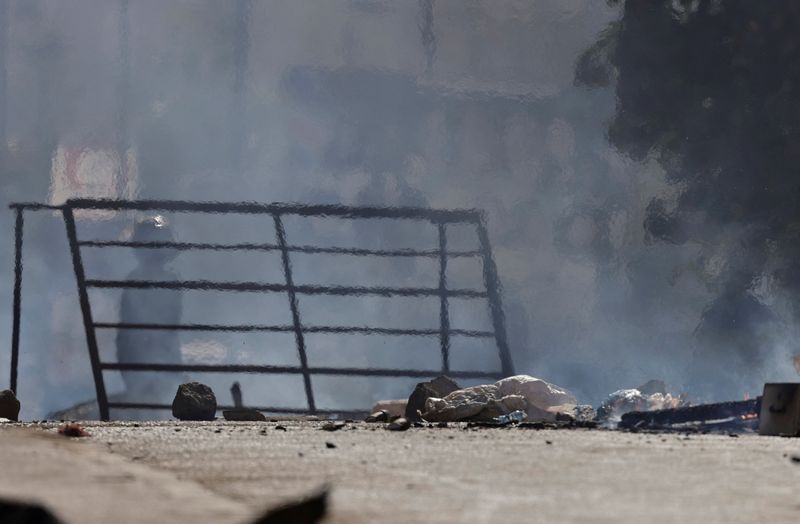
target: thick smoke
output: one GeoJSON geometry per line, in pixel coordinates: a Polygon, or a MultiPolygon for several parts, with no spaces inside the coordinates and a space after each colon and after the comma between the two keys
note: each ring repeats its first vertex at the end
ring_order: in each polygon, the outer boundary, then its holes
{"type": "MultiPolygon", "coordinates": [[[[2,201],[57,201],[70,196],[424,206],[486,209],[501,281],[508,329],[516,369],[571,387],[583,401],[594,402],[610,391],[657,377],[686,388],[695,345],[714,317],[702,313],[722,295],[705,278],[736,256],[736,228],[725,228],[727,253],[696,242],[653,242],[674,229],[671,212],[681,193],[670,181],[675,166],[651,155],[632,159],[608,145],[606,130],[615,110],[615,71],[597,66],[593,71],[608,83],[600,88],[574,85],[575,66],[587,48],[600,58],[608,56],[592,46],[621,14],[620,8],[589,0],[492,1],[422,0],[415,2],[340,0],[311,3],[258,0],[210,1],[0,0],[0,138],[2,201]]],[[[62,225],[56,216],[41,214],[28,220],[21,389],[36,404],[23,416],[33,418],[93,394],[62,225]]],[[[372,226],[286,224],[295,241],[410,247],[436,241],[430,232],[403,227],[383,237],[372,226]]],[[[184,278],[276,280],[277,260],[181,255],[174,263],[184,278]]],[[[294,344],[277,336],[273,339],[184,340],[192,356],[207,360],[264,358],[254,348],[270,346],[274,363],[292,363],[294,344]]],[[[293,261],[303,279],[380,280],[386,278],[436,278],[423,261],[404,268],[342,267],[336,261],[298,258],[293,261]]],[[[253,221],[197,222],[168,216],[180,240],[269,241],[272,232],[253,221]]],[[[259,321],[258,311],[288,313],[284,296],[225,306],[187,293],[184,313],[219,323],[259,321]]],[[[343,321],[376,311],[384,318],[426,322],[425,307],[401,302],[396,308],[362,300],[344,307],[319,301],[309,322],[343,321]]],[[[342,345],[320,335],[308,344],[321,364],[336,366],[374,351],[365,339],[342,345]]],[[[82,234],[117,239],[128,236],[136,216],[95,216],[82,222],[82,234]]],[[[115,254],[86,260],[99,275],[123,277],[132,268],[129,256],[115,254]]],[[[2,294],[11,297],[11,215],[3,210],[2,294]]],[[[414,365],[436,346],[393,349],[379,342],[390,365],[414,365]]],[[[328,403],[352,403],[363,390],[357,385],[320,381],[328,403]]],[[[283,386],[280,377],[243,381],[246,402],[283,386]]],[[[408,385],[372,387],[366,406],[377,396],[404,396],[408,385]]],[[[119,296],[97,296],[98,311],[114,316],[119,296]]],[[[767,373],[736,388],[734,394],[754,393],[759,380],[779,375],[767,373]]],[[[477,351],[465,350],[467,365],[489,367],[477,351]]],[[[0,303],[0,321],[10,327],[10,299],[0,303]]],[[[453,274],[469,283],[474,268],[464,267],[453,274]]],[[[470,325],[480,321],[473,310],[461,317],[470,325]]],[[[701,379],[719,384],[711,368],[701,379]]],[[[287,386],[286,401],[303,392],[287,386]]],[[[726,340],[706,339],[706,344],[722,348],[726,340]]],[[[113,334],[100,341],[113,351],[113,334]]],[[[8,358],[2,357],[0,373],[7,375],[8,358]]],[[[763,307],[745,300],[743,310],[763,307]]]]}

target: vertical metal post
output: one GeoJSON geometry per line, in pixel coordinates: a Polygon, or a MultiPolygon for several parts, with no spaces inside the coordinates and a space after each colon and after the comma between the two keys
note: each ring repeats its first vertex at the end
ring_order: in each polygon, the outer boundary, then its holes
{"type": "Polygon", "coordinates": [[[277,239],[281,253],[286,284],[294,328],[295,335],[308,403],[308,408],[311,414],[316,414],[316,408],[310,376],[305,348],[304,337],[297,300],[294,287],[289,254],[287,247],[286,236],[282,221],[279,214],[275,213],[273,217],[275,225],[277,239]]]}
{"type": "Polygon", "coordinates": [[[230,133],[231,139],[231,154],[232,164],[236,172],[240,173],[244,165],[245,146],[247,131],[246,99],[247,95],[247,89],[246,78],[248,66],[250,46],[250,21],[252,9],[252,0],[237,0],[235,8],[236,26],[234,49],[234,70],[233,95],[231,111],[230,133]]]}
{"type": "Polygon", "coordinates": [[[15,208],[16,219],[15,222],[15,257],[14,274],[15,276],[13,298],[13,317],[10,374],[10,388],[16,395],[17,391],[17,385],[19,354],[20,333],[22,288],[22,273],[23,269],[22,260],[23,234],[24,222],[24,208],[21,206],[15,208]]]}
{"type": "Polygon", "coordinates": [[[484,281],[487,292],[494,333],[499,353],[502,373],[506,377],[514,374],[513,363],[510,354],[505,327],[505,319],[502,306],[501,293],[501,287],[497,273],[497,269],[492,254],[484,218],[481,216],[476,225],[478,233],[483,263],[483,271],[484,281]]]}
{"type": "Polygon", "coordinates": [[[440,312],[440,335],[442,358],[442,369],[443,373],[449,372],[449,356],[450,342],[449,338],[450,332],[449,308],[447,292],[447,281],[446,277],[447,269],[447,251],[446,228],[444,223],[438,223],[440,272],[439,279],[440,312]]]}
{"type": "Polygon", "coordinates": [[[63,213],[78,289],[80,306],[82,313],[90,360],[94,377],[97,400],[101,419],[105,421],[109,420],[109,408],[100,361],[90,303],[86,286],[86,280],[78,242],[73,210],[66,204],[63,208],[63,213]]]}
{"type": "Polygon", "coordinates": [[[9,21],[8,23],[9,6],[10,2],[4,1],[0,1],[0,165],[5,165],[5,157],[7,153],[7,113],[8,109],[7,84],[7,56],[10,56],[8,40],[9,21]]]}
{"type": "Polygon", "coordinates": [[[125,190],[129,187],[128,154],[130,142],[129,116],[130,112],[130,61],[129,57],[130,35],[129,4],[128,0],[120,0],[118,18],[118,51],[119,67],[116,90],[117,102],[116,145],[116,151],[118,159],[119,177],[116,182],[117,193],[120,198],[126,198],[125,190]]]}

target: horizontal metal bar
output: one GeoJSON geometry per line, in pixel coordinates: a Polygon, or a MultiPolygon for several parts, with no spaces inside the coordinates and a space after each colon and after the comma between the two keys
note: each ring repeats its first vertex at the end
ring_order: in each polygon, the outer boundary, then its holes
{"type": "MultiPolygon", "coordinates": [[[[240,250],[263,251],[275,251],[281,248],[275,244],[260,244],[250,243],[230,244],[208,243],[162,242],[97,241],[81,241],[77,244],[83,247],[97,248],[116,247],[151,249],[198,250],[209,250],[232,251],[240,250]]],[[[389,250],[376,250],[356,248],[328,247],[302,246],[287,246],[287,251],[301,253],[324,254],[338,254],[360,256],[407,257],[423,257],[434,258],[440,256],[440,252],[436,250],[413,250],[409,249],[389,250]]],[[[468,251],[450,251],[445,254],[449,257],[456,258],[476,257],[481,255],[480,250],[468,251]]]]}
{"type": "MultiPolygon", "coordinates": [[[[440,256],[439,250],[414,250],[410,249],[388,250],[376,250],[356,248],[325,247],[305,246],[287,246],[287,251],[303,253],[328,254],[337,254],[361,256],[407,257],[422,257],[435,258],[440,256]]],[[[462,251],[450,251],[446,252],[446,256],[453,258],[479,257],[482,253],[477,250],[464,250],[462,251]]]]}
{"type": "Polygon", "coordinates": [[[294,326],[264,325],[226,325],[204,324],[179,324],[115,323],[95,322],[94,327],[100,329],[120,329],[143,330],[187,331],[199,331],[242,332],[294,332],[294,326]]]}
{"type": "Polygon", "coordinates": [[[193,290],[242,291],[240,292],[252,291],[283,292],[287,290],[287,286],[282,284],[273,284],[250,282],[216,282],[197,280],[199,281],[151,281],[129,280],[86,280],[87,287],[104,288],[160,289],[193,290]]]}
{"type": "MultiPolygon", "coordinates": [[[[142,409],[165,410],[171,410],[172,406],[163,404],[143,403],[113,402],[109,402],[108,407],[116,409],[142,409]]],[[[305,408],[271,407],[247,407],[251,409],[261,412],[281,414],[308,414],[309,410],[305,408]]],[[[368,409],[356,410],[340,410],[316,409],[316,414],[331,415],[340,415],[345,416],[349,415],[358,416],[362,416],[368,413],[368,409]]],[[[240,409],[233,406],[218,406],[217,410],[227,410],[240,409]]]]}
{"type": "MultiPolygon", "coordinates": [[[[290,287],[283,284],[273,284],[253,282],[217,282],[200,280],[194,281],[151,281],[129,280],[86,280],[86,286],[96,288],[168,289],[181,290],[199,290],[249,292],[284,292],[289,291],[290,287]]],[[[440,292],[439,288],[402,288],[380,287],[299,285],[291,288],[296,294],[317,295],[353,296],[366,295],[393,296],[439,296],[440,292]]],[[[488,294],[484,291],[463,289],[445,290],[447,296],[470,298],[486,298],[488,294]]]]}
{"type": "MultiPolygon", "coordinates": [[[[201,372],[286,374],[303,374],[302,368],[298,366],[244,365],[196,364],[157,364],[135,363],[102,363],[100,367],[104,370],[117,370],[151,372],[201,372]]],[[[443,374],[441,370],[389,369],[310,367],[307,371],[313,375],[364,376],[424,378],[429,377],[435,377],[443,374]]],[[[499,372],[467,371],[450,371],[446,374],[453,378],[498,378],[503,375],[499,372]]]]}
{"type": "MultiPolygon", "coordinates": [[[[294,326],[288,325],[230,325],[198,324],[110,323],[96,322],[93,327],[100,329],[162,330],[172,331],[245,332],[294,332],[294,326]]],[[[409,329],[351,326],[307,326],[302,328],[305,333],[364,334],[422,336],[439,336],[441,332],[437,329],[409,329]]],[[[471,330],[452,329],[448,331],[452,335],[480,338],[490,338],[494,336],[494,332],[471,330]]]]}
{"type": "Polygon", "coordinates": [[[228,203],[214,202],[194,202],[163,200],[139,200],[135,201],[98,199],[71,199],[64,205],[73,209],[163,211],[213,213],[270,214],[348,218],[375,218],[422,219],[440,223],[462,222],[477,223],[481,217],[481,211],[472,209],[441,210],[411,207],[351,207],[339,205],[305,205],[280,203],[266,204],[251,202],[228,203]]]}
{"type": "Polygon", "coordinates": [[[29,203],[13,203],[9,204],[9,209],[20,209],[36,211],[37,210],[59,210],[63,209],[63,206],[58,206],[50,205],[39,203],[27,202],[29,203]]]}
{"type": "Polygon", "coordinates": [[[165,242],[141,242],[119,241],[81,241],[77,243],[83,247],[97,248],[116,247],[151,249],[197,250],[241,250],[270,251],[279,250],[278,246],[274,244],[260,244],[250,243],[230,244],[208,243],[165,242]]]}

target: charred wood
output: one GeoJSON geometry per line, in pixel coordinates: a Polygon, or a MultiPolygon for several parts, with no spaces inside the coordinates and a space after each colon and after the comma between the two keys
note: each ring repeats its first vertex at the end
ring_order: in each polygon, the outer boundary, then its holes
{"type": "Polygon", "coordinates": [[[662,429],[682,424],[701,423],[711,423],[728,419],[737,419],[744,420],[757,418],[760,410],[761,396],[754,399],[717,403],[642,412],[634,411],[622,415],[618,428],[627,429],[662,429]]]}

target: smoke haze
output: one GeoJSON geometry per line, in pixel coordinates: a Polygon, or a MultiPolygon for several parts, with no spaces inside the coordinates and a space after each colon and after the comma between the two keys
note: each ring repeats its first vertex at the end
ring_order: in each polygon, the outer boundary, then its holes
{"type": "MultiPolygon", "coordinates": [[[[574,83],[576,62],[622,10],[593,0],[421,0],[219,1],[175,0],[0,0],[0,200],[2,219],[0,258],[0,323],[10,341],[14,219],[5,205],[19,201],[60,202],[76,196],[123,198],[317,203],[485,209],[501,282],[507,328],[516,370],[571,388],[583,402],[596,402],[611,391],[661,377],[676,389],[691,388],[686,374],[703,342],[695,335],[704,312],[717,295],[702,276],[715,267],[698,267],[702,245],[652,242],[644,226],[654,196],[671,203],[678,193],[655,158],[631,160],[608,145],[607,128],[616,108],[614,84],[591,89],[574,83]]],[[[63,224],[57,216],[40,212],[27,218],[20,388],[25,418],[34,418],[94,395],[63,224]]],[[[435,230],[405,226],[381,234],[371,225],[287,222],[287,234],[295,244],[437,248],[435,230]]],[[[422,259],[409,267],[345,266],[334,259],[293,257],[297,280],[377,285],[398,277],[435,287],[437,267],[422,259]]],[[[183,278],[280,281],[279,255],[181,254],[173,265],[183,278]]],[[[438,321],[438,304],[382,304],[364,299],[336,305],[306,302],[309,324],[404,320],[416,325],[438,321]]],[[[201,361],[255,361],[269,346],[269,363],[292,363],[296,352],[291,335],[275,334],[250,342],[247,336],[205,340],[184,339],[184,353],[201,361]]],[[[284,296],[234,297],[223,305],[187,292],[184,315],[197,322],[262,322],[260,310],[289,316],[284,296]]],[[[272,242],[272,231],[250,218],[190,218],[169,215],[179,241],[272,242]]],[[[791,378],[789,339],[777,330],[763,335],[770,361],[758,376],[736,372],[737,383],[710,388],[717,394],[755,394],[763,381],[791,378]]],[[[360,386],[320,378],[324,407],[368,405],[381,396],[406,396],[411,383],[371,386],[369,400],[359,398],[360,386]]],[[[319,334],[309,339],[309,358],[327,367],[370,358],[369,338],[339,344],[319,334]]],[[[80,221],[85,238],[127,239],[136,216],[94,216],[80,221]]],[[[241,379],[246,402],[256,402],[265,379],[280,402],[302,405],[302,388],[281,377],[241,379]]],[[[392,350],[390,341],[379,342],[385,365],[422,366],[427,354],[438,355],[437,340],[392,350]]],[[[130,255],[86,254],[87,267],[99,278],[123,278],[133,267],[130,255]]],[[[120,296],[109,293],[92,295],[96,316],[115,317],[120,296]]],[[[451,305],[467,329],[484,329],[485,312],[451,305]]],[[[480,283],[480,269],[465,262],[453,270],[452,282],[480,283]]],[[[464,365],[480,368],[495,366],[485,351],[463,349],[464,365]]],[[[197,377],[210,382],[222,397],[232,377],[197,377]]],[[[780,314],[780,298],[765,287],[758,296],[780,314]]],[[[730,231],[730,252],[718,253],[718,264],[735,255],[736,231],[730,231]]],[[[8,376],[8,351],[0,352],[0,377],[8,376]]],[[[113,334],[99,341],[105,354],[113,355],[113,334]]],[[[118,377],[109,377],[110,390],[122,387],[118,377]]],[[[706,382],[719,382],[710,365],[706,382]]]]}

